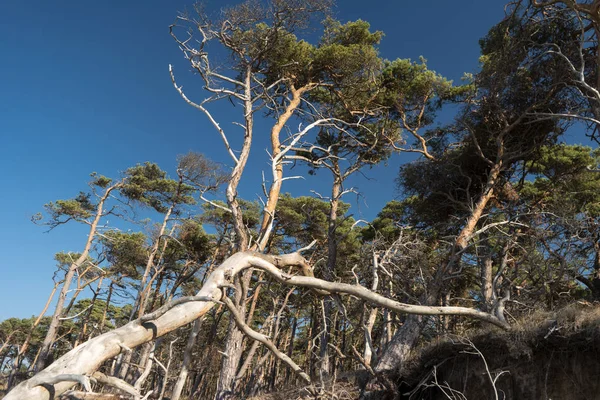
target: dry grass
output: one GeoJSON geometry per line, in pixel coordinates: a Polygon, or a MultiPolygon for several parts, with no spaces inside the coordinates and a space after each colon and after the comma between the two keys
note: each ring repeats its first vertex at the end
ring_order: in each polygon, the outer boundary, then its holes
{"type": "Polygon", "coordinates": [[[337,382],[333,385],[330,381],[321,391],[320,395],[316,397],[309,394],[308,390],[304,387],[283,390],[266,394],[262,394],[251,398],[248,400],[327,400],[354,400],[359,398],[359,389],[354,383],[346,382],[337,382]]]}
{"type": "MultiPolygon", "coordinates": [[[[415,351],[415,355],[402,374],[402,379],[396,374],[400,393],[405,393],[416,387],[434,367],[453,385],[471,392],[469,398],[485,398],[490,394],[483,391],[489,383],[476,383],[480,376],[470,375],[468,387],[466,375],[469,369],[483,368],[481,362],[469,346],[469,341],[481,352],[479,358],[484,357],[493,373],[500,371],[506,372],[501,381],[503,387],[516,390],[519,394],[510,398],[536,398],[540,393],[523,397],[527,386],[538,388],[542,386],[562,395],[573,390],[593,392],[598,388],[582,384],[567,387],[570,381],[585,382],[590,381],[586,374],[594,374],[600,370],[600,364],[594,361],[600,352],[600,305],[587,303],[576,303],[553,312],[534,312],[516,323],[509,332],[494,328],[472,330],[460,336],[448,335],[415,351]],[[473,397],[474,390],[482,390],[473,397]]],[[[589,398],[587,397],[560,397],[556,398],[589,398]]]]}

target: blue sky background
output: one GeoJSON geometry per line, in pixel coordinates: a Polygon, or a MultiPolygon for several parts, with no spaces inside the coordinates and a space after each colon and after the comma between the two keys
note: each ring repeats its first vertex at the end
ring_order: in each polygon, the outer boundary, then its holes
{"type": "MultiPolygon", "coordinates": [[[[130,166],[147,161],[155,162],[168,171],[173,171],[177,155],[191,150],[205,153],[216,161],[229,162],[222,143],[204,116],[184,103],[173,88],[168,75],[168,64],[172,64],[189,97],[201,99],[200,87],[167,30],[178,12],[191,6],[192,1],[54,0],[2,0],[0,4],[0,222],[0,320],[10,317],[27,317],[40,312],[52,287],[51,278],[55,268],[54,253],[61,251],[80,251],[84,245],[86,228],[65,225],[49,233],[30,222],[30,216],[42,210],[43,203],[62,198],[69,198],[86,189],[89,173],[94,171],[113,177],[130,166]]],[[[505,0],[355,1],[338,1],[335,14],[343,22],[360,18],[386,34],[380,47],[382,56],[390,59],[427,57],[430,68],[457,82],[464,72],[475,72],[478,64],[478,39],[503,16],[505,0]]],[[[366,173],[370,180],[358,176],[350,183],[363,192],[364,198],[353,211],[357,217],[370,219],[395,195],[394,180],[399,166],[406,158],[396,157],[387,164],[366,173]]],[[[240,189],[242,197],[253,200],[260,191],[261,170],[269,171],[265,152],[255,148],[240,189]]],[[[326,174],[302,181],[287,181],[282,189],[297,195],[309,195],[309,187],[319,187],[326,174]]],[[[215,115],[226,127],[230,121],[227,106],[215,110],[215,115]]],[[[217,10],[223,3],[207,0],[207,8],[217,10]]]]}

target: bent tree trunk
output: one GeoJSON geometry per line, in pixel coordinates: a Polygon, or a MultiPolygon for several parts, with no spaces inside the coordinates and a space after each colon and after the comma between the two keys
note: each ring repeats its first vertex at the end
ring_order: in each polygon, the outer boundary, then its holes
{"type": "Polygon", "coordinates": [[[36,399],[44,400],[52,398],[50,392],[42,386],[47,382],[62,376],[65,380],[54,385],[55,396],[62,393],[74,385],[73,376],[90,375],[94,372],[107,360],[116,356],[124,350],[134,348],[191,322],[201,317],[213,307],[215,301],[221,298],[222,292],[219,286],[227,282],[224,273],[233,274],[237,269],[249,266],[244,261],[245,253],[237,253],[224,262],[221,266],[213,272],[198,294],[207,300],[197,301],[182,304],[174,307],[166,313],[152,321],[144,323],[139,318],[119,328],[96,337],[68,352],[47,368],[32,378],[19,384],[6,396],[5,400],[36,399]]]}
{"type": "Polygon", "coordinates": [[[164,335],[205,315],[216,303],[222,299],[224,286],[230,286],[234,277],[244,270],[251,267],[263,270],[281,284],[309,288],[315,291],[348,294],[382,307],[386,307],[400,313],[431,315],[464,315],[480,319],[504,328],[508,328],[506,324],[494,316],[474,309],[462,307],[433,307],[405,304],[384,297],[361,286],[327,281],[308,276],[297,276],[289,275],[281,271],[282,267],[292,266],[301,267],[304,271],[309,263],[298,253],[275,256],[248,251],[237,253],[231,256],[212,272],[205,284],[194,298],[176,301],[142,318],[133,321],[115,330],[93,338],[70,351],[32,378],[19,384],[6,396],[4,400],[19,400],[24,399],[47,400],[58,396],[76,383],[83,381],[97,371],[104,362],[116,356],[124,350],[129,350],[164,335]]]}

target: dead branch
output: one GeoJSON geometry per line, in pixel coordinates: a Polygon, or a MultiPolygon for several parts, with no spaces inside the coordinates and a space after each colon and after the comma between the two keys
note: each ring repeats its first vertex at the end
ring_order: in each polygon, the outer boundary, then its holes
{"type": "MultiPolygon", "coordinates": [[[[494,316],[477,310],[464,307],[437,307],[405,304],[384,297],[361,286],[335,282],[330,282],[312,277],[312,270],[305,259],[298,253],[294,253],[276,256],[247,251],[235,253],[227,259],[211,273],[197,295],[211,301],[195,301],[177,304],[158,317],[147,322],[137,319],[119,328],[93,338],[68,352],[47,368],[28,380],[20,383],[6,396],[5,400],[35,399],[46,400],[50,398],[50,393],[40,385],[49,384],[54,386],[55,395],[60,395],[82,379],[92,374],[106,361],[116,356],[125,348],[133,348],[162,336],[203,316],[222,298],[222,287],[232,283],[234,277],[246,269],[251,268],[263,269],[283,284],[310,288],[317,292],[350,294],[376,305],[402,313],[428,315],[461,315],[480,319],[508,330],[508,325],[494,316]],[[310,276],[292,276],[283,272],[279,268],[297,266],[310,276]]],[[[258,334],[258,339],[268,340],[262,335],[258,334]]]]}
{"type": "Polygon", "coordinates": [[[108,376],[101,372],[97,371],[91,376],[99,382],[113,387],[133,396],[136,400],[142,397],[139,391],[134,388],[133,386],[122,380],[116,377],[112,376],[108,376]]]}
{"type": "Polygon", "coordinates": [[[371,291],[364,287],[360,286],[337,282],[332,282],[308,276],[293,276],[286,274],[278,269],[275,265],[269,262],[269,258],[275,258],[275,256],[268,256],[255,254],[255,257],[251,257],[249,261],[254,268],[263,269],[273,276],[276,280],[287,285],[292,285],[310,288],[325,292],[350,294],[376,305],[401,313],[423,315],[458,315],[467,316],[482,320],[491,323],[504,329],[511,328],[493,315],[475,309],[464,307],[444,307],[416,305],[412,305],[398,302],[390,299],[371,291]]]}
{"type": "Polygon", "coordinates": [[[244,318],[240,315],[232,301],[228,297],[223,297],[223,301],[234,318],[237,325],[240,330],[249,337],[254,340],[262,343],[279,359],[286,364],[296,373],[309,384],[311,383],[311,379],[293,360],[283,353],[271,342],[267,336],[257,332],[252,329],[244,322],[244,318]]]}

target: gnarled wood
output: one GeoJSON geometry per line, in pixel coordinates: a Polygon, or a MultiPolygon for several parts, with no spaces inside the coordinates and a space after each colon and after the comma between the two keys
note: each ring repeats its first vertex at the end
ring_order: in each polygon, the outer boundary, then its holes
{"type": "MultiPolygon", "coordinates": [[[[202,288],[197,294],[198,298],[209,298],[213,301],[204,300],[177,304],[168,311],[153,320],[144,322],[139,318],[119,328],[96,337],[71,350],[35,376],[17,386],[6,396],[4,400],[21,400],[26,399],[45,400],[50,399],[50,392],[41,385],[54,384],[59,376],[91,376],[104,362],[117,355],[124,349],[130,349],[162,336],[203,316],[223,297],[221,287],[230,285],[234,277],[245,269],[252,267],[264,270],[281,283],[335,293],[343,293],[353,295],[371,303],[402,313],[429,315],[461,315],[480,319],[507,329],[507,325],[494,316],[477,310],[463,307],[435,307],[405,304],[387,298],[361,286],[327,281],[308,276],[293,276],[285,273],[279,269],[286,266],[307,266],[307,261],[298,253],[276,256],[247,251],[234,254],[213,271],[202,288]]],[[[55,395],[59,395],[73,386],[74,382],[61,380],[53,386],[55,395]]]]}

